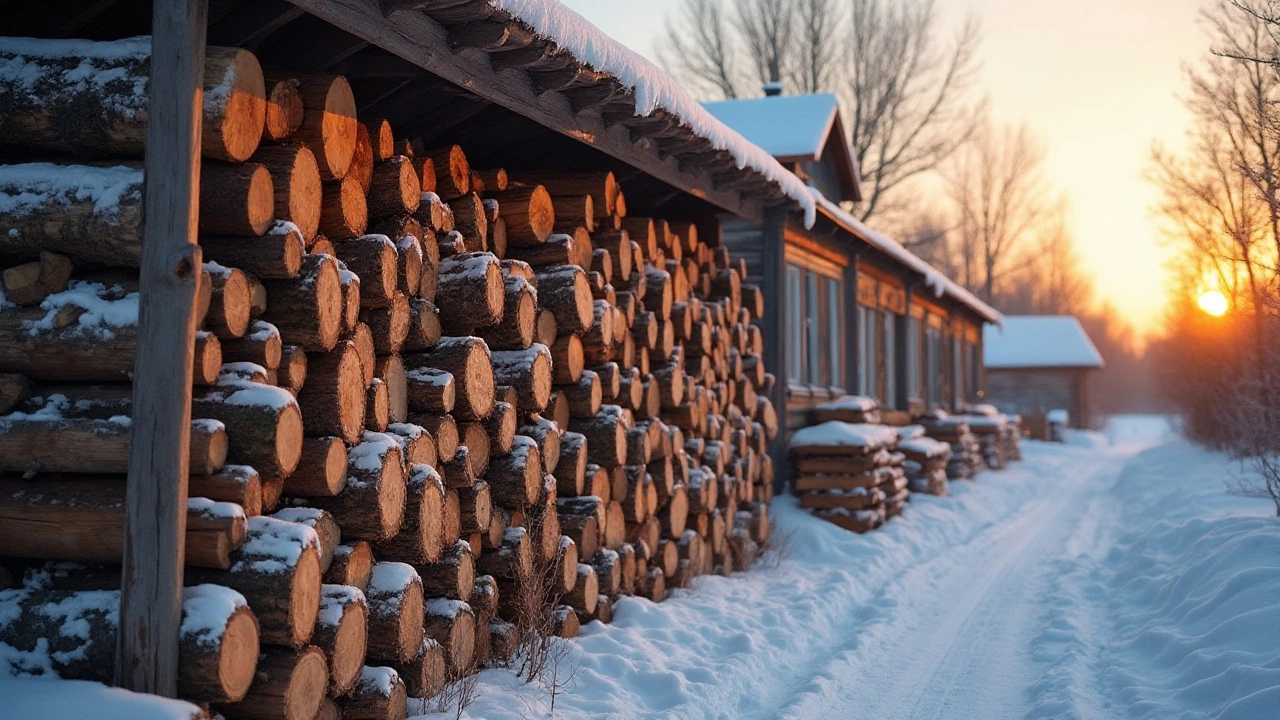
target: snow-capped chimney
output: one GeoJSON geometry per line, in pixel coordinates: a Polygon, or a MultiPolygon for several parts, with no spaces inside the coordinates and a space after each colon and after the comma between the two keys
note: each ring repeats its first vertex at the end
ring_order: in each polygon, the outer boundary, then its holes
{"type": "Polygon", "coordinates": [[[763,92],[766,97],[781,96],[783,89],[781,81],[769,81],[763,84],[763,92]]]}

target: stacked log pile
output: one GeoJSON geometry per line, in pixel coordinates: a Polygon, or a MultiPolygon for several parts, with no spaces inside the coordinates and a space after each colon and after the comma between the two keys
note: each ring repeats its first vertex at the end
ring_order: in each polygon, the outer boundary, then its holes
{"type": "Polygon", "coordinates": [[[952,416],[942,410],[936,409],[925,412],[917,421],[924,429],[927,437],[950,445],[951,455],[947,467],[947,476],[949,480],[972,480],[983,465],[981,446],[973,433],[966,418],[962,416],[952,416]]]}
{"type": "Polygon", "coordinates": [[[893,514],[900,513],[908,495],[902,455],[893,450],[899,436],[894,428],[878,425],[849,423],[834,420],[796,431],[789,444],[794,480],[793,490],[800,496],[801,507],[813,510],[815,515],[855,532],[862,533],[879,527],[893,514]]]}
{"type": "Polygon", "coordinates": [[[971,407],[964,417],[979,445],[982,460],[986,467],[993,469],[1003,469],[1010,460],[1008,436],[1010,425],[1008,417],[1000,412],[992,405],[980,404],[971,407]]]}
{"type": "Polygon", "coordinates": [[[852,395],[846,395],[835,400],[814,406],[810,411],[811,423],[815,425],[831,421],[836,421],[859,424],[871,424],[876,425],[882,423],[882,413],[877,400],[871,397],[852,395]]]}
{"type": "Polygon", "coordinates": [[[1007,415],[1007,422],[1001,440],[1005,455],[1009,461],[1022,461],[1021,440],[1023,436],[1023,421],[1021,415],[1007,415]]]}
{"type": "Polygon", "coordinates": [[[927,437],[924,428],[918,424],[897,428],[898,436],[897,451],[905,457],[904,469],[910,492],[941,496],[948,496],[947,471],[951,456],[951,447],[946,443],[927,437]]]}
{"type": "MultiPolygon", "coordinates": [[[[550,613],[563,636],[591,619],[609,620],[615,597],[634,593],[656,601],[700,574],[745,569],[768,538],[773,468],[765,449],[778,428],[762,356],[763,293],[742,283],[746,267],[700,238],[695,224],[629,216],[611,173],[555,174],[471,170],[460,147],[428,148],[397,136],[385,119],[357,117],[350,87],[342,76],[263,69],[246,50],[208,48],[200,225],[204,261],[195,343],[186,564],[187,584],[225,588],[226,627],[201,634],[184,694],[229,718],[403,717],[405,696],[425,697],[511,648],[511,629],[528,619],[530,590],[556,580],[535,611],[550,613]],[[219,663],[233,634],[239,658],[219,663]]],[[[0,146],[61,162],[0,165],[0,266],[6,267],[0,305],[0,487],[0,557],[85,563],[69,573],[34,572],[45,585],[0,594],[0,616],[17,618],[23,634],[0,640],[26,651],[60,633],[57,624],[34,622],[44,607],[118,602],[119,571],[137,327],[148,43],[0,43],[0,63],[28,63],[18,80],[0,79],[0,146]],[[112,108],[69,127],[56,116],[66,104],[112,108]],[[80,82],[86,71],[136,82],[80,82]]],[[[66,677],[93,677],[111,664],[66,667],[66,677]]],[[[108,647],[109,622],[91,623],[93,643],[108,647]]]]}

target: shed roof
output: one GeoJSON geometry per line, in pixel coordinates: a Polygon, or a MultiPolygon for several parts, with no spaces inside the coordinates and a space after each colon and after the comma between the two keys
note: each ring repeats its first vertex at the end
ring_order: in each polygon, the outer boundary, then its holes
{"type": "Polygon", "coordinates": [[[988,326],[984,330],[984,363],[987,368],[1000,369],[1065,367],[1084,368],[1100,368],[1104,366],[1103,359],[1077,318],[1073,316],[1005,316],[1002,328],[988,326]]]}
{"type": "Polygon", "coordinates": [[[703,107],[719,120],[782,162],[814,162],[829,158],[847,189],[847,197],[839,198],[854,201],[861,200],[859,171],[840,115],[839,102],[833,93],[769,96],[758,98],[735,99],[702,103],[703,107]]]}
{"type": "Polygon", "coordinates": [[[822,156],[826,140],[836,120],[839,108],[835,94],[824,93],[807,95],[785,95],[706,102],[702,105],[715,117],[776,158],[784,161],[790,159],[817,160],[822,156]]]}

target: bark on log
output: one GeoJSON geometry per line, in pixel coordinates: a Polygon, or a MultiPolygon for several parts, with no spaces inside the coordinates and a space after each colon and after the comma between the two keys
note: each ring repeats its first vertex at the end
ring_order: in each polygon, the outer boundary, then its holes
{"type": "Polygon", "coordinates": [[[494,383],[490,355],[487,347],[481,339],[473,337],[446,337],[433,347],[416,354],[403,356],[410,377],[416,368],[429,367],[447,371],[455,377],[457,399],[453,412],[461,420],[479,420],[487,417],[492,410],[494,399],[494,383]]]}
{"type": "Polygon", "coordinates": [[[421,576],[423,591],[426,596],[435,598],[440,597],[459,600],[471,597],[475,576],[475,567],[471,545],[466,541],[458,540],[442,554],[438,561],[419,565],[418,570],[421,576]]]}
{"type": "Polygon", "coordinates": [[[258,620],[262,642],[300,648],[310,640],[314,629],[320,602],[321,577],[318,535],[309,527],[264,516],[249,519],[247,525],[248,539],[233,556],[233,562],[227,570],[189,569],[185,581],[191,584],[206,582],[230,587],[246,597],[258,620]]]}
{"type": "Polygon", "coordinates": [[[472,664],[474,649],[476,620],[474,612],[468,604],[459,600],[436,599],[426,604],[425,632],[427,636],[440,644],[444,649],[447,664],[455,676],[461,676],[472,664]]]}
{"type": "MultiPolygon", "coordinates": [[[[111,683],[119,628],[118,613],[120,598],[119,590],[27,590],[0,591],[0,607],[12,620],[0,628],[0,642],[20,652],[31,652],[42,644],[54,671],[62,678],[111,683]]],[[[243,597],[228,588],[207,585],[186,588],[183,603],[184,625],[179,641],[178,692],[185,698],[198,702],[224,702],[240,700],[248,692],[258,660],[258,626],[243,597]]]]}
{"type": "Polygon", "coordinates": [[[337,260],[330,255],[307,255],[303,257],[301,270],[297,278],[286,280],[268,279],[263,281],[271,301],[261,319],[278,327],[284,342],[312,351],[325,351],[333,349],[337,342],[342,328],[343,293],[337,260]]]}
{"type": "Polygon", "coordinates": [[[274,194],[272,176],[266,167],[257,163],[230,163],[206,162],[201,164],[199,229],[202,233],[250,237],[263,235],[272,222],[274,213],[274,194]]]}
{"type": "Polygon", "coordinates": [[[364,369],[354,344],[345,341],[330,352],[312,353],[308,358],[307,381],[298,394],[298,405],[301,409],[303,422],[308,432],[316,436],[327,435],[337,436],[349,443],[359,442],[364,425],[366,404],[364,369]]]}
{"type": "Polygon", "coordinates": [[[606,218],[617,213],[618,185],[612,172],[587,171],[589,172],[571,173],[526,172],[520,174],[520,183],[541,184],[553,195],[591,195],[594,209],[598,218],[606,218]]]}
{"type": "Polygon", "coordinates": [[[373,566],[373,557],[370,545],[364,541],[356,541],[352,543],[340,545],[335,548],[333,559],[328,571],[324,573],[323,579],[325,584],[348,585],[363,590],[367,587],[373,566]]]}
{"type": "Polygon", "coordinates": [[[555,225],[554,208],[550,194],[541,185],[515,187],[502,192],[488,193],[489,197],[497,201],[499,206],[499,214],[505,225],[508,247],[520,247],[539,244],[546,241],[555,225]]]}
{"type": "Polygon", "coordinates": [[[332,497],[341,492],[346,482],[348,463],[347,449],[341,438],[332,436],[308,438],[303,440],[301,456],[295,471],[286,478],[284,489],[285,494],[295,497],[332,497]]]}
{"type": "Polygon", "coordinates": [[[395,663],[410,661],[419,651],[423,634],[423,587],[419,575],[411,565],[395,562],[380,562],[375,564],[365,593],[369,610],[368,661],[395,663]]]}
{"type": "Polygon", "coordinates": [[[308,499],[308,504],[327,510],[337,518],[347,538],[376,542],[388,539],[399,531],[404,516],[406,501],[406,484],[399,442],[393,436],[365,431],[362,441],[348,451],[348,475],[346,485],[341,493],[333,497],[320,497],[308,499]]]}
{"type": "Polygon", "coordinates": [[[325,181],[322,185],[319,231],[331,240],[356,237],[365,233],[368,225],[368,213],[367,200],[359,183],[353,176],[341,179],[325,181]]]}
{"type": "Polygon", "coordinates": [[[421,193],[420,184],[411,160],[403,156],[396,156],[374,165],[371,183],[367,191],[368,197],[368,216],[375,219],[415,213],[419,205],[421,193]]]}
{"type": "Polygon", "coordinates": [[[250,465],[265,475],[288,476],[297,466],[301,455],[304,417],[297,402],[290,393],[280,388],[252,383],[240,383],[230,386],[220,386],[192,396],[193,415],[218,420],[228,428],[228,456],[235,464],[250,465]]]}
{"type": "Polygon", "coordinates": [[[440,197],[447,201],[463,196],[470,191],[470,166],[462,149],[456,145],[453,145],[426,152],[423,157],[431,160],[434,173],[434,184],[432,188],[440,197]]]}
{"type": "Polygon", "coordinates": [[[508,507],[519,507],[535,502],[538,498],[542,487],[543,471],[541,456],[536,440],[518,434],[515,439],[510,453],[492,458],[485,477],[492,499],[499,504],[508,507]]]}
{"type": "Polygon", "coordinates": [[[431,465],[415,464],[410,467],[406,488],[406,500],[404,518],[400,530],[395,536],[376,544],[375,549],[379,556],[385,559],[412,564],[416,566],[437,561],[444,549],[444,533],[443,522],[445,490],[440,476],[431,465]]]}
{"type": "Polygon", "coordinates": [[[357,136],[356,105],[349,83],[342,76],[317,73],[300,73],[269,71],[265,76],[270,83],[278,80],[295,81],[304,107],[303,123],[291,138],[308,146],[314,154],[322,177],[326,180],[343,178],[348,172],[354,155],[357,136]]]}
{"type": "Polygon", "coordinates": [[[626,413],[621,407],[614,405],[605,405],[596,417],[570,420],[569,429],[582,434],[587,438],[589,461],[607,468],[622,466],[626,459],[626,413]]]}
{"type": "MultiPolygon", "coordinates": [[[[0,84],[0,145],[81,156],[142,157],[146,136],[150,51],[149,37],[109,42],[81,42],[69,47],[55,40],[11,42],[0,48],[0,60],[22,63],[23,73],[0,84]],[[118,78],[110,83],[96,80],[108,77],[118,78]]],[[[251,52],[236,48],[207,47],[204,57],[201,153],[206,157],[233,162],[247,161],[260,142],[265,118],[265,85],[261,68],[251,52]]]]}
{"type": "Polygon", "coordinates": [[[406,713],[407,685],[394,668],[378,666],[362,668],[358,683],[350,695],[334,699],[343,720],[404,720],[406,713]]]}
{"type": "Polygon", "coordinates": [[[260,657],[250,691],[241,702],[215,705],[216,709],[227,716],[249,720],[314,720],[325,698],[325,690],[328,683],[328,670],[323,651],[314,647],[306,647],[296,651],[277,649],[270,649],[260,657]]]}
{"type": "Polygon", "coordinates": [[[504,282],[498,258],[490,253],[464,253],[444,259],[440,262],[436,301],[441,313],[441,321],[444,332],[450,335],[468,334],[475,329],[494,325],[502,320],[504,309],[504,282]]]}
{"type": "Polygon", "coordinates": [[[554,314],[558,332],[562,334],[583,332],[590,327],[593,317],[593,303],[590,287],[585,274],[582,269],[576,266],[558,266],[538,271],[538,299],[540,308],[549,310],[554,314]]]}
{"type": "Polygon", "coordinates": [[[266,87],[265,108],[265,120],[262,137],[263,142],[278,142],[287,139],[297,131],[303,121],[304,109],[298,88],[291,82],[283,80],[277,80],[266,87]]]}
{"type": "Polygon", "coordinates": [[[328,694],[335,696],[344,695],[355,688],[364,664],[368,635],[368,609],[363,592],[352,586],[325,584],[322,588],[320,609],[312,644],[325,654],[329,672],[328,694]]]}
{"type": "Polygon", "coordinates": [[[508,275],[504,280],[504,293],[503,312],[501,320],[496,324],[478,331],[478,336],[485,340],[491,350],[521,350],[529,348],[535,339],[537,317],[537,296],[532,286],[524,277],[517,275],[508,275]]]}
{"type": "Polygon", "coordinates": [[[525,350],[493,351],[491,355],[493,376],[496,383],[513,387],[517,391],[519,411],[527,413],[539,413],[546,407],[551,390],[552,378],[552,356],[550,350],[542,345],[536,344],[525,350]]]}

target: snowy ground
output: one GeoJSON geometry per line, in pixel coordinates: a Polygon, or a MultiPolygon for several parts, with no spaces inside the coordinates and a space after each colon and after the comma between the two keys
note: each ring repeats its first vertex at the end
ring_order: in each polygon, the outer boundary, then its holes
{"type": "MultiPolygon", "coordinates": [[[[954,487],[950,498],[914,497],[905,516],[864,537],[808,517],[787,498],[776,499],[773,510],[790,549],[783,560],[731,578],[707,577],[658,606],[636,598],[619,601],[613,626],[587,625],[572,650],[573,682],[555,701],[554,717],[887,718],[1280,718],[1280,526],[1269,503],[1227,496],[1224,481],[1243,472],[1225,460],[1171,438],[1160,420],[1131,418],[1113,424],[1108,437],[1081,435],[1069,446],[1028,443],[1023,463],[954,487]]],[[[497,669],[481,674],[480,694],[464,718],[533,718],[550,716],[549,694],[497,669]]]]}

